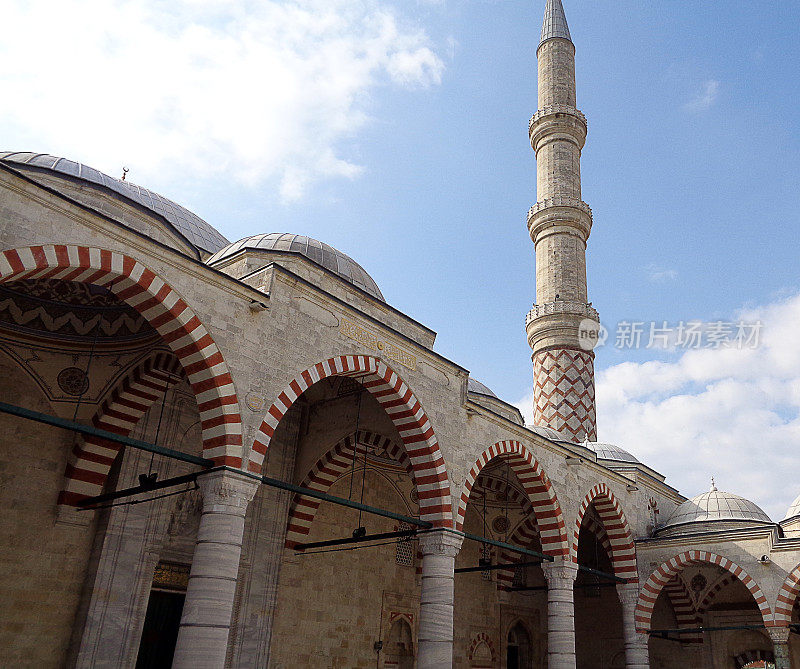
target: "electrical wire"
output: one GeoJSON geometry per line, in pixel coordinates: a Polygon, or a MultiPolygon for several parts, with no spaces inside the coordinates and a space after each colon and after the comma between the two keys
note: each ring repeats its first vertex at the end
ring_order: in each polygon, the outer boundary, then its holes
{"type": "Polygon", "coordinates": [[[196,481],[194,487],[168,493],[149,498],[109,504],[89,507],[78,507],[78,511],[97,510],[125,506],[131,506],[147,502],[154,501],[200,489],[196,481]]]}
{"type": "MultiPolygon", "coordinates": [[[[310,555],[333,552],[350,551],[365,548],[369,548],[393,544],[397,543],[397,539],[393,539],[387,541],[365,545],[360,545],[338,548],[325,549],[313,551],[296,551],[294,555],[310,555]]],[[[417,539],[405,539],[405,541],[412,541],[417,539]]]]}

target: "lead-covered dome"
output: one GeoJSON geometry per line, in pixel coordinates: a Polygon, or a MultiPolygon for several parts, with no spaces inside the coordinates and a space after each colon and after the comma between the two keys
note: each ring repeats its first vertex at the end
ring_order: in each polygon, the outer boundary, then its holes
{"type": "Polygon", "coordinates": [[[583,444],[595,452],[599,460],[603,460],[636,464],[641,464],[638,459],[626,450],[614,444],[609,443],[593,442],[588,441],[583,444]]]}
{"type": "Polygon", "coordinates": [[[482,395],[494,398],[498,397],[486,385],[475,379],[470,376],[468,379],[468,392],[482,395]]]}
{"type": "Polygon", "coordinates": [[[363,267],[350,257],[329,245],[307,236],[289,233],[269,233],[246,237],[221,249],[206,261],[208,265],[216,265],[240,252],[247,251],[295,253],[307,258],[316,264],[332,272],[381,301],[386,301],[376,283],[363,267]]]}
{"type": "Polygon", "coordinates": [[[34,171],[47,173],[111,191],[160,216],[192,245],[211,255],[226,246],[230,242],[208,223],[195,214],[178,204],[154,192],[130,182],[114,178],[82,163],[42,153],[24,152],[0,152],[0,161],[12,163],[14,167],[29,173],[34,171]]]}
{"type": "Polygon", "coordinates": [[[721,523],[725,528],[732,527],[748,527],[768,525],[774,524],[764,511],[753,502],[735,494],[717,490],[713,484],[710,491],[692,498],[679,505],[667,519],[663,526],[657,529],[658,534],[679,528],[686,530],[692,525],[692,531],[703,529],[709,530],[718,529],[721,523]],[[711,527],[700,527],[709,523],[711,527]]]}
{"type": "Polygon", "coordinates": [[[786,514],[785,520],[787,520],[800,516],[800,494],[792,503],[786,514]]]}

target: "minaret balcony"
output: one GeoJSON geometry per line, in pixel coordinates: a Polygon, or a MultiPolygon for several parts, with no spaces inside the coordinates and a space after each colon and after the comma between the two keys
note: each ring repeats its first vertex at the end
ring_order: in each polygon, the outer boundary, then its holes
{"type": "Polygon", "coordinates": [[[562,139],[575,142],[580,149],[584,146],[587,133],[587,123],[585,115],[574,107],[560,104],[553,104],[545,107],[537,111],[529,121],[529,136],[532,148],[536,151],[544,142],[556,139],[562,139]]]}
{"type": "Polygon", "coordinates": [[[544,316],[548,316],[566,314],[578,316],[582,319],[587,318],[599,322],[599,314],[591,305],[584,302],[569,300],[557,300],[542,304],[534,304],[526,317],[526,328],[533,321],[544,316]]]}
{"type": "Polygon", "coordinates": [[[527,225],[532,240],[535,245],[541,237],[548,234],[566,233],[579,234],[585,242],[589,236],[592,225],[592,211],[588,204],[577,198],[565,196],[555,196],[538,202],[530,208],[527,218],[527,225]]]}

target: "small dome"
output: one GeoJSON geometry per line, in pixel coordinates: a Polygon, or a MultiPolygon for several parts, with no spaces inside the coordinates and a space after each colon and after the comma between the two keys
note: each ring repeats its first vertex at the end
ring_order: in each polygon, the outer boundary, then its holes
{"type": "Polygon", "coordinates": [[[53,173],[61,177],[76,180],[110,190],[162,217],[193,245],[209,253],[214,253],[230,242],[208,223],[190,211],[170,200],[154,192],[129,182],[114,178],[81,163],[47,154],[26,152],[0,152],[0,161],[13,163],[16,168],[26,171],[36,170],[53,173]]]}
{"type": "Polygon", "coordinates": [[[595,451],[599,460],[603,460],[632,463],[639,463],[641,462],[630,453],[624,449],[616,445],[608,443],[592,442],[586,441],[583,445],[595,451]]]}
{"type": "Polygon", "coordinates": [[[213,265],[244,250],[285,253],[297,253],[335,274],[381,301],[386,302],[376,283],[361,265],[345,254],[327,244],[306,236],[289,233],[269,233],[246,237],[223,248],[217,252],[206,261],[208,265],[213,265]]]}
{"type": "Polygon", "coordinates": [[[764,524],[773,524],[767,514],[753,502],[734,494],[720,491],[713,485],[710,491],[687,500],[677,507],[669,517],[661,529],[692,523],[702,523],[722,521],[764,524]]]}
{"type": "Polygon", "coordinates": [[[786,520],[793,518],[800,515],[800,494],[792,503],[786,514],[785,519],[786,520]]]}
{"type": "Polygon", "coordinates": [[[536,434],[552,441],[559,441],[572,442],[571,438],[548,426],[543,426],[535,425],[530,429],[536,434]]]}
{"type": "Polygon", "coordinates": [[[494,398],[498,397],[486,386],[472,377],[468,377],[468,392],[483,395],[494,398]]]}

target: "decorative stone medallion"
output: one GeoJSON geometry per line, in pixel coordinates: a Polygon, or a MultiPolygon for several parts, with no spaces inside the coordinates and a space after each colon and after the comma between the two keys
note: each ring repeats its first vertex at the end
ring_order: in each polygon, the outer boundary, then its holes
{"type": "Polygon", "coordinates": [[[83,369],[72,366],[62,369],[57,376],[57,381],[59,386],[64,393],[74,396],[79,396],[85,393],[89,386],[89,380],[83,369]]]}

